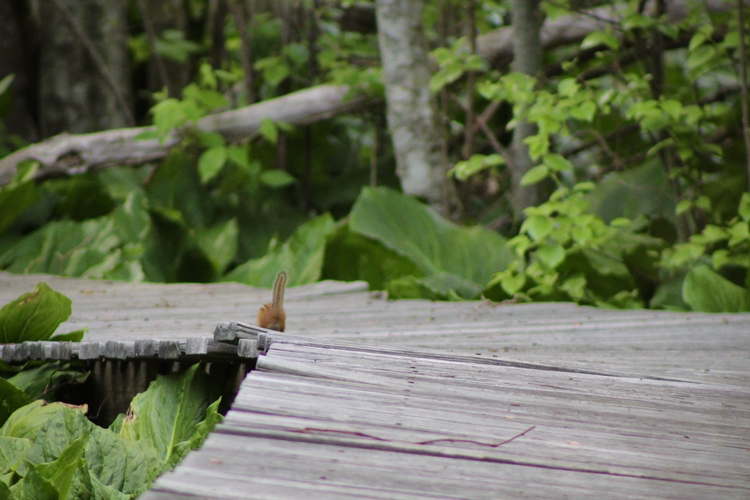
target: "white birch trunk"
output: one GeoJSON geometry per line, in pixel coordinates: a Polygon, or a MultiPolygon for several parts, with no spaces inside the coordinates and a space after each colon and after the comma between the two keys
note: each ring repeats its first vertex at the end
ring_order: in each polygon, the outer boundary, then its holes
{"type": "Polygon", "coordinates": [[[428,52],[423,32],[421,0],[376,0],[376,8],[383,80],[385,85],[388,126],[393,143],[397,162],[397,171],[405,193],[424,198],[439,211],[443,213],[445,178],[441,165],[440,136],[437,119],[435,101],[429,89],[430,73],[428,52]]]}

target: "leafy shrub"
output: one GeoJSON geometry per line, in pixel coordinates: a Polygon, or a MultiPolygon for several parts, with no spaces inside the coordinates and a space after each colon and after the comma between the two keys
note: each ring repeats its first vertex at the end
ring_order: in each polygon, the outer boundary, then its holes
{"type": "MultiPolygon", "coordinates": [[[[52,362],[48,363],[30,362],[19,369],[3,363],[1,369],[10,375],[0,379],[0,498],[121,499],[134,498],[147,489],[156,477],[175,466],[189,450],[197,448],[221,418],[217,408],[220,402],[218,389],[198,363],[183,372],[157,378],[147,390],[134,398],[127,414],[120,415],[108,429],[100,428],[87,419],[82,408],[49,401],[54,397],[52,389],[61,384],[83,382],[88,375],[74,368],[73,363],[52,362]]],[[[59,324],[71,315],[71,300],[40,281],[33,292],[25,294],[0,309],[0,332],[2,343],[47,340],[81,340],[84,331],[53,335],[59,324]]]]}
{"type": "Polygon", "coordinates": [[[40,400],[27,403],[10,383],[0,384],[4,402],[18,407],[4,419],[0,431],[0,493],[6,498],[55,498],[68,499],[111,498],[120,499],[135,498],[149,487],[155,478],[176,465],[189,450],[197,448],[221,418],[217,410],[220,400],[215,398],[215,389],[200,365],[196,364],[184,372],[160,377],[150,385],[147,391],[136,396],[128,413],[119,417],[108,429],[100,428],[89,421],[81,410],[58,403],[46,404],[40,400]]]}

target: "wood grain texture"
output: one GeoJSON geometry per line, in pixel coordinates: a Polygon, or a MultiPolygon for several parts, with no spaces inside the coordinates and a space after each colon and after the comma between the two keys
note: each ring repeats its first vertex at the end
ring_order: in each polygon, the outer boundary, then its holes
{"type": "MultiPolygon", "coordinates": [[[[358,283],[325,282],[286,291],[287,334],[269,333],[270,349],[244,381],[225,422],[173,472],[160,478],[143,498],[516,498],[750,498],[750,314],[714,314],[603,310],[562,303],[545,304],[439,303],[424,301],[389,301],[358,283]]],[[[200,358],[215,350],[238,349],[209,339],[217,322],[252,322],[255,311],[266,300],[267,291],[235,284],[189,285],[128,284],[0,273],[0,304],[12,300],[42,280],[73,298],[73,315],[61,332],[87,327],[88,346],[77,353],[98,357],[104,349],[137,351],[157,356],[175,346],[200,358]]],[[[65,347],[21,345],[27,354],[63,355],[65,347]]],[[[253,352],[252,334],[232,337],[247,352],[253,352]]],[[[3,347],[3,359],[17,354],[3,347]]]]}
{"type": "Polygon", "coordinates": [[[428,354],[404,354],[286,343],[278,337],[265,357],[259,358],[257,369],[249,374],[223,424],[210,436],[200,451],[191,454],[176,471],[159,479],[144,499],[156,499],[187,493],[222,498],[295,498],[302,496],[385,498],[487,498],[522,495],[537,498],[605,496],[609,498],[745,498],[750,495],[749,467],[750,445],[750,388],[720,384],[646,379],[628,376],[606,376],[474,362],[464,357],[447,360],[428,354]]]}

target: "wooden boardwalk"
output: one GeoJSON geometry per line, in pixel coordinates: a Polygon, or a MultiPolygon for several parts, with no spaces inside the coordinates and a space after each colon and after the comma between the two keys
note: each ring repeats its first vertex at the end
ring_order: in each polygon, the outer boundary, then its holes
{"type": "MultiPolygon", "coordinates": [[[[174,471],[159,478],[143,499],[203,498],[750,498],[750,314],[730,315],[686,314],[652,311],[608,311],[563,304],[434,303],[425,301],[389,301],[365,291],[361,284],[324,283],[288,290],[288,334],[271,334],[272,346],[244,382],[223,424],[174,471]]],[[[74,315],[62,331],[88,326],[87,340],[104,341],[140,338],[181,339],[210,335],[216,322],[249,321],[270,293],[234,284],[198,285],[122,284],[44,277],[48,284],[73,298],[74,315]]],[[[0,273],[0,303],[31,289],[40,278],[0,273]]]]}

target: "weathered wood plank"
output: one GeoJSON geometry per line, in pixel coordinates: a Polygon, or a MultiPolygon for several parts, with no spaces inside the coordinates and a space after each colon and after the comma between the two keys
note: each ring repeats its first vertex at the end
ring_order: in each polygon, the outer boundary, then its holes
{"type": "MultiPolygon", "coordinates": [[[[271,348],[246,379],[224,424],[171,475],[164,476],[144,498],[173,498],[187,495],[209,498],[326,497],[403,498],[426,497],[602,497],[713,498],[750,498],[750,314],[680,314],[663,311],[608,311],[567,304],[432,303],[427,301],[387,301],[382,295],[366,293],[360,284],[323,283],[287,290],[288,335],[268,332],[271,348]]],[[[267,302],[271,292],[234,284],[190,285],[127,284],[46,277],[17,277],[0,272],[0,302],[12,300],[42,279],[72,297],[74,313],[61,332],[89,326],[86,338],[94,343],[59,347],[73,356],[97,358],[119,350],[156,354],[163,340],[194,356],[252,354],[257,332],[251,323],[260,304],[267,302]],[[209,338],[218,322],[246,322],[249,335],[234,336],[229,345],[209,338]]],[[[14,358],[17,348],[29,355],[38,355],[38,346],[2,346],[2,359],[14,358]]],[[[44,344],[45,357],[58,347],[44,344]]]]}
{"type": "Polygon", "coordinates": [[[103,343],[99,342],[82,342],[78,348],[78,353],[79,359],[84,360],[91,360],[96,359],[100,357],[100,352],[104,351],[103,343]]]}
{"type": "Polygon", "coordinates": [[[208,498],[510,498],[526,497],[537,498],[622,498],[677,498],[690,499],[721,498],[742,498],[748,491],[727,486],[677,482],[587,471],[543,468],[509,462],[503,463],[404,453],[306,442],[294,442],[260,438],[245,440],[219,432],[211,435],[199,453],[191,453],[177,469],[157,480],[153,490],[144,494],[143,499],[173,498],[177,495],[202,495],[208,498]],[[243,461],[249,455],[250,463],[243,461]]]}
{"type": "Polygon", "coordinates": [[[159,342],[159,348],[158,352],[159,358],[164,359],[178,359],[180,355],[180,346],[178,341],[174,340],[163,340],[159,342]]]}
{"type": "MultiPolygon", "coordinates": [[[[750,353],[750,330],[750,314],[685,314],[662,311],[623,311],[601,310],[569,304],[496,304],[488,302],[452,303],[433,303],[426,301],[386,301],[383,295],[366,293],[364,283],[324,283],[288,289],[285,305],[288,313],[287,332],[319,340],[353,342],[364,345],[465,355],[523,363],[532,363],[593,371],[636,374],[701,381],[708,380],[750,385],[750,353]]],[[[7,302],[32,289],[36,282],[44,280],[73,299],[73,316],[59,331],[89,327],[85,339],[90,341],[131,340],[146,338],[180,340],[211,335],[217,323],[231,321],[253,323],[257,308],[269,299],[271,291],[230,283],[205,285],[189,284],[172,285],[123,283],[74,279],[40,275],[20,276],[0,272],[0,303],[7,302]]]]}
{"type": "MultiPolygon", "coordinates": [[[[280,446],[277,441],[259,442],[256,451],[265,455],[274,463],[285,464],[283,468],[272,473],[266,469],[246,475],[234,462],[208,470],[200,464],[192,467],[182,466],[159,482],[155,492],[148,492],[143,499],[176,498],[175,494],[201,495],[205,498],[603,498],[662,498],[705,499],[716,493],[715,489],[701,485],[675,484],[569,471],[547,470],[537,472],[528,467],[471,462],[464,464],[449,459],[431,458],[415,462],[402,454],[355,450],[339,447],[319,447],[318,461],[310,461],[308,447],[298,445],[280,446]],[[457,473],[445,476],[445,470],[449,467],[457,473]],[[171,495],[159,495],[159,491],[168,491],[171,495]]],[[[724,487],[721,498],[742,498],[741,494],[724,487]]],[[[227,452],[237,451],[236,447],[228,447],[227,452]]]]}
{"type": "Polygon", "coordinates": [[[240,357],[249,358],[253,359],[258,358],[259,352],[259,341],[255,339],[240,339],[238,345],[237,349],[237,353],[240,357]]]}
{"type": "Polygon", "coordinates": [[[295,498],[303,491],[326,491],[325,495],[383,498],[435,497],[496,497],[520,495],[547,498],[600,496],[604,490],[610,498],[743,498],[750,495],[748,455],[750,448],[750,388],[725,384],[567,373],[560,371],[475,362],[470,358],[437,359],[431,354],[374,352],[360,349],[283,342],[277,334],[268,355],[258,360],[259,369],[250,373],[224,423],[175,472],[160,479],[144,498],[169,498],[168,494],[211,494],[210,484],[217,488],[214,498],[237,498],[242,492],[251,498],[295,498]],[[218,476],[225,478],[220,488],[211,478],[218,476]]]}
{"type": "MultiPolygon", "coordinates": [[[[373,370],[364,358],[358,356],[347,366],[340,367],[341,379],[356,366],[357,376],[349,379],[353,384],[367,378],[366,391],[342,398],[345,402],[354,401],[354,407],[340,410],[351,423],[354,412],[361,408],[361,415],[368,416],[370,401],[379,389],[385,394],[371,406],[383,413],[394,393],[400,396],[395,404],[408,401],[411,408],[425,404],[425,412],[419,414],[419,420],[428,425],[431,412],[476,436],[483,435],[482,429],[492,428],[491,419],[534,415],[525,425],[537,425],[539,417],[557,426],[562,421],[592,428],[606,436],[612,431],[619,435],[639,435],[647,441],[637,446],[646,448],[651,441],[658,450],[664,448],[663,438],[676,439],[677,445],[692,449],[696,443],[725,444],[730,447],[750,445],[750,437],[746,436],[746,426],[750,419],[750,402],[728,411],[721,403],[732,397],[750,401],[750,392],[724,386],[674,382],[661,382],[582,375],[571,377],[560,373],[456,363],[438,363],[417,359],[392,361],[384,366],[380,360],[373,362],[373,370]],[[382,373],[387,370],[390,376],[384,383],[382,373]],[[524,414],[526,408],[533,408],[533,414],[524,414]],[[716,438],[725,432],[725,441],[716,438]],[[465,408],[476,409],[479,415],[465,408]],[[504,409],[498,414],[498,405],[504,409]]],[[[322,411],[327,414],[337,405],[337,396],[325,396],[323,390],[342,391],[330,375],[334,368],[327,366],[322,380],[298,379],[291,390],[274,382],[276,373],[253,373],[254,385],[251,402],[240,392],[233,408],[240,410],[257,408],[259,393],[268,394],[286,408],[291,403],[305,410],[304,416],[313,419],[322,411]]],[[[745,451],[738,456],[733,450],[720,452],[727,463],[723,470],[737,468],[745,451]]],[[[313,350],[317,365],[326,364],[313,350]]],[[[499,437],[489,435],[483,441],[490,442],[499,437]]],[[[273,413],[271,408],[263,408],[263,414],[273,413]]],[[[685,450],[671,450],[677,457],[685,450]]],[[[670,461],[668,455],[658,460],[670,461]]],[[[560,435],[571,434],[561,430],[560,435]]]]}
{"type": "Polygon", "coordinates": [[[82,342],[76,343],[47,341],[2,345],[2,360],[11,363],[23,363],[29,360],[67,360],[77,358],[83,360],[106,358],[125,360],[171,359],[176,360],[182,357],[211,359],[222,358],[227,359],[248,358],[253,359],[258,357],[258,340],[239,340],[243,351],[238,354],[238,346],[214,341],[209,337],[195,337],[180,341],[174,340],[140,339],[133,341],[82,342]]]}

